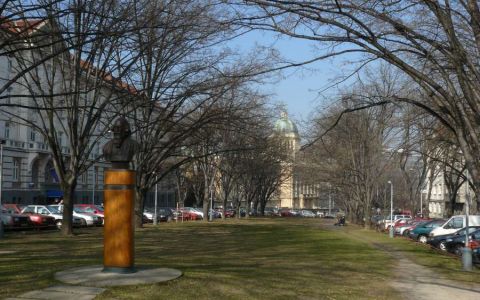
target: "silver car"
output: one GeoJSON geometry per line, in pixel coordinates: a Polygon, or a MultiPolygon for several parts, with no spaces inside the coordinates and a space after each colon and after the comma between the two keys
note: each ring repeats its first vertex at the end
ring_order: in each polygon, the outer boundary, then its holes
{"type": "MultiPolygon", "coordinates": [[[[102,225],[103,221],[102,218],[90,213],[82,212],[82,210],[78,208],[74,208],[73,211],[73,216],[82,219],[82,226],[98,226],[102,225]]],[[[63,208],[64,208],[63,204],[59,204],[57,205],[50,205],[54,207],[55,207],[61,212],[63,212],[63,208]]]]}

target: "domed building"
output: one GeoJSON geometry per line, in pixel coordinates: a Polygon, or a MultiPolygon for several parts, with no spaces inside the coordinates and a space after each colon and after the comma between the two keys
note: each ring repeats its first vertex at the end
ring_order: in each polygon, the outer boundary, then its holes
{"type": "Polygon", "coordinates": [[[283,143],[285,143],[288,154],[291,158],[291,160],[287,161],[283,164],[284,170],[282,173],[282,183],[278,189],[275,196],[271,201],[271,205],[278,208],[286,207],[291,208],[296,208],[294,196],[294,173],[293,175],[295,157],[299,149],[300,138],[297,127],[289,118],[286,111],[282,111],[279,119],[274,123],[274,136],[281,139],[283,143]]]}
{"type": "Polygon", "coordinates": [[[274,132],[273,136],[282,140],[282,144],[286,146],[290,159],[283,163],[282,182],[274,196],[270,201],[269,205],[278,208],[289,208],[302,209],[323,208],[326,210],[332,204],[325,204],[321,197],[321,184],[307,180],[300,174],[296,174],[301,170],[295,167],[302,163],[297,155],[300,148],[300,136],[296,125],[289,118],[286,111],[282,111],[280,117],[274,124],[274,132]]]}
{"type": "Polygon", "coordinates": [[[282,110],[280,119],[275,122],[274,129],[274,134],[285,139],[289,143],[289,147],[290,147],[292,151],[292,155],[295,155],[299,148],[298,148],[300,140],[298,130],[296,126],[288,117],[287,113],[282,110]]]}

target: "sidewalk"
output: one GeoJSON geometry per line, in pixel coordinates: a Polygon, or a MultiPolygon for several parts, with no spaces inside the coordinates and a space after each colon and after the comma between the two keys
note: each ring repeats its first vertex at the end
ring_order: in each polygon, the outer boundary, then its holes
{"type": "Polygon", "coordinates": [[[93,299],[98,295],[102,293],[105,289],[101,288],[80,286],[62,285],[58,285],[39,290],[31,291],[18,296],[14,298],[6,298],[6,300],[21,299],[38,299],[61,300],[68,300],[72,299],[79,300],[89,300],[93,299]]]}

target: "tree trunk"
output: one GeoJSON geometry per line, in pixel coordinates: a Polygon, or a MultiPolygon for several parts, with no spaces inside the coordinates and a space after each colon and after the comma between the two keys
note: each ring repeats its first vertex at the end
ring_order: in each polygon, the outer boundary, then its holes
{"type": "Polygon", "coordinates": [[[209,213],[210,203],[210,199],[209,194],[211,186],[208,184],[208,178],[204,172],[204,185],[205,187],[203,191],[203,212],[204,216],[203,220],[204,222],[208,222],[209,220],[208,211],[209,213]]]}
{"type": "Polygon", "coordinates": [[[143,226],[143,221],[144,201],[147,190],[136,187],[135,186],[134,213],[134,223],[136,228],[142,228],[143,226]]]}
{"type": "Polygon", "coordinates": [[[63,214],[62,212],[63,217],[61,231],[62,235],[72,235],[73,233],[72,227],[73,215],[73,207],[75,195],[76,181],[70,182],[66,180],[62,185],[63,197],[63,214]]]}

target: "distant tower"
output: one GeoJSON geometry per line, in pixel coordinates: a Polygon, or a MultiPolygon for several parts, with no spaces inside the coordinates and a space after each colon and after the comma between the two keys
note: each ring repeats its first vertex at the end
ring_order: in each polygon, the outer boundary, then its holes
{"type": "Polygon", "coordinates": [[[276,121],[274,126],[275,136],[283,138],[287,143],[292,155],[295,156],[295,153],[298,152],[300,139],[296,125],[290,120],[286,111],[282,110],[280,114],[280,118],[276,121]]]}
{"type": "Polygon", "coordinates": [[[277,192],[277,198],[273,201],[274,206],[293,208],[294,206],[294,190],[293,161],[299,148],[300,139],[296,125],[289,119],[286,110],[282,109],[279,119],[275,122],[274,129],[274,136],[283,139],[292,158],[292,162],[285,162],[283,167],[285,168],[283,172],[285,176],[282,183],[277,192]]]}

